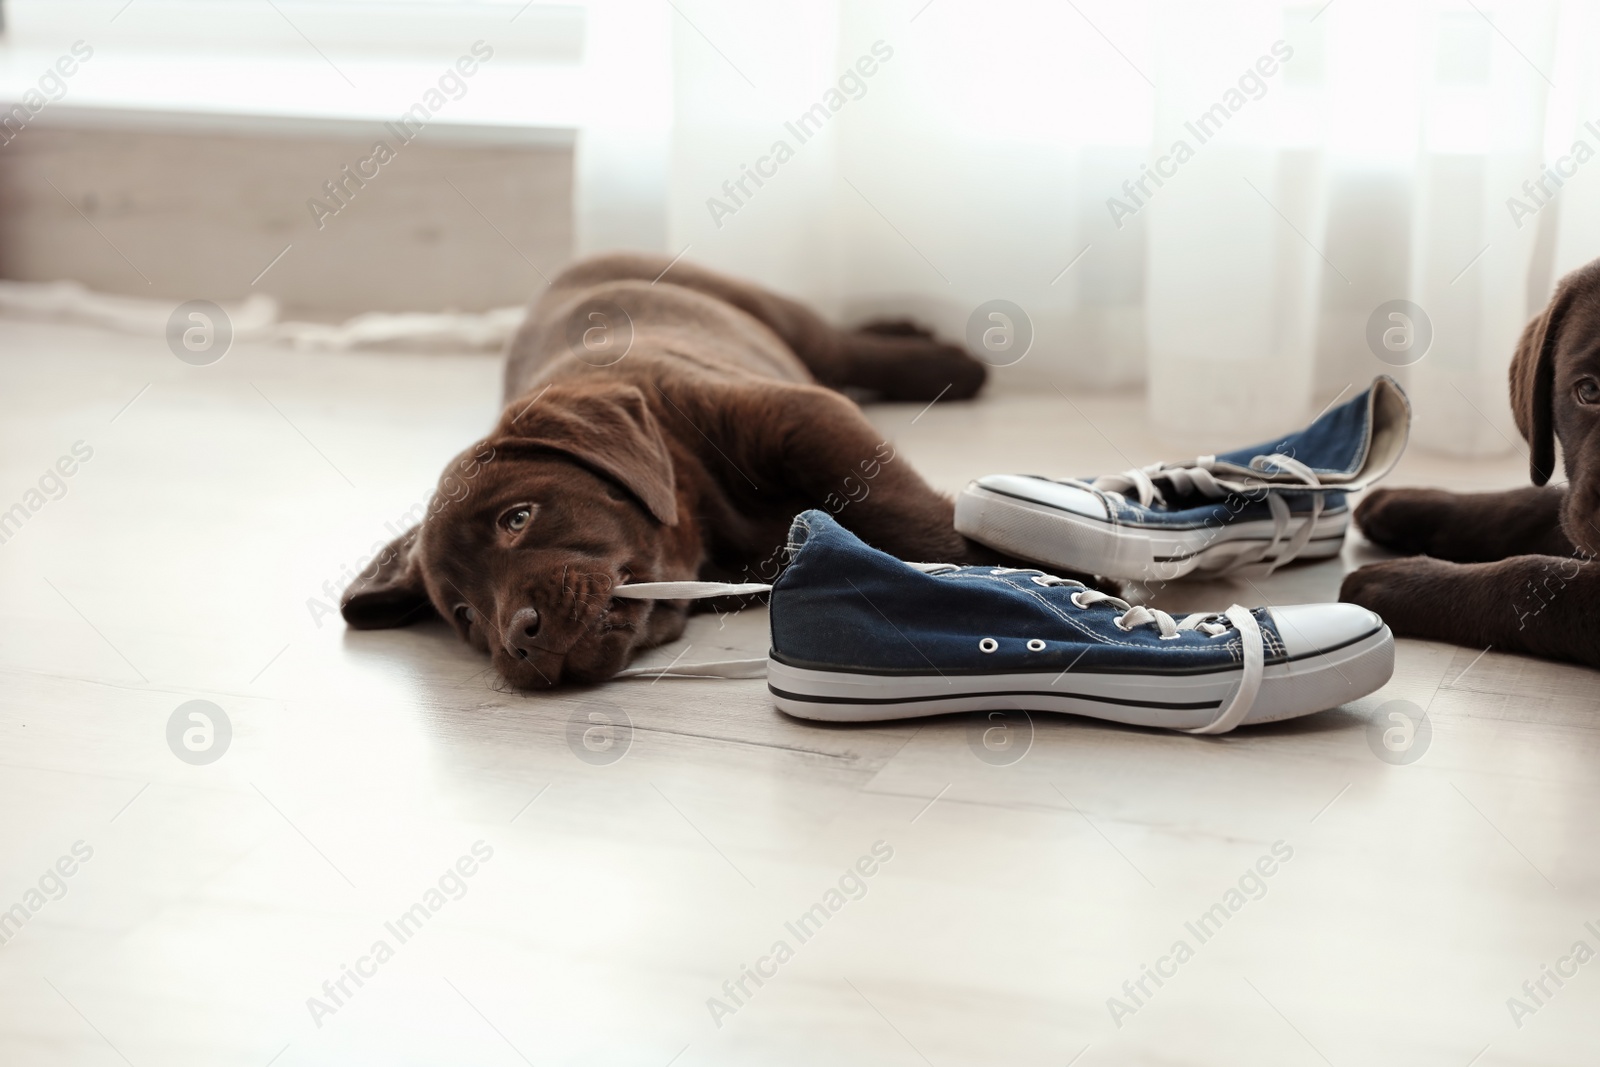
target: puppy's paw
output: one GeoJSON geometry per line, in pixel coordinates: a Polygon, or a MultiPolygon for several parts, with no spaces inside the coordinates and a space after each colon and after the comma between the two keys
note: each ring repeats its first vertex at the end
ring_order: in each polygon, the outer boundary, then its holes
{"type": "Polygon", "coordinates": [[[1370,564],[1348,574],[1341,585],[1339,600],[1365,607],[1379,615],[1395,633],[1421,637],[1435,636],[1441,629],[1440,605],[1447,601],[1459,566],[1425,557],[1417,557],[1370,564]]]}
{"type": "Polygon", "coordinates": [[[1354,519],[1368,540],[1393,551],[1409,554],[1428,554],[1441,527],[1448,519],[1450,494],[1436,490],[1379,488],[1368,492],[1355,509],[1354,519]]]}
{"type": "Polygon", "coordinates": [[[906,338],[893,341],[898,350],[893,381],[884,391],[894,399],[906,401],[958,400],[969,399],[980,391],[987,378],[988,367],[960,347],[930,339],[906,338]]]}
{"type": "Polygon", "coordinates": [[[855,340],[847,349],[853,365],[844,371],[845,380],[880,392],[885,399],[928,402],[937,399],[966,399],[975,395],[986,382],[988,367],[960,346],[941,341],[908,322],[874,324],[857,331],[855,340]]]}
{"type": "Polygon", "coordinates": [[[930,362],[947,381],[949,389],[944,398],[958,400],[969,399],[977,394],[986,382],[988,374],[988,365],[970,355],[964,348],[952,345],[939,344],[937,353],[930,362]]]}
{"type": "Polygon", "coordinates": [[[857,328],[857,332],[885,336],[915,337],[930,338],[934,336],[931,330],[922,327],[908,319],[898,319],[894,320],[876,320],[865,324],[857,328]]]}

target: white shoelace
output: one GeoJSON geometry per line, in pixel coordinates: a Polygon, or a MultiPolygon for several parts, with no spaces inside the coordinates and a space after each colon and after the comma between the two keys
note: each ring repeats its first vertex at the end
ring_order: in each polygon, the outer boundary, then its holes
{"type": "MultiPolygon", "coordinates": [[[[990,570],[991,575],[1030,574],[1035,584],[1047,587],[1065,586],[1078,588],[1069,599],[1082,610],[1104,603],[1122,612],[1112,622],[1124,632],[1140,625],[1155,625],[1162,639],[1175,639],[1182,630],[1195,630],[1216,638],[1234,628],[1240,635],[1243,657],[1243,671],[1240,686],[1214,720],[1204,726],[1183,731],[1198,734],[1216,734],[1230,731],[1246,717],[1259,691],[1264,673],[1264,642],[1259,625],[1251,611],[1235,603],[1222,613],[1191,613],[1179,621],[1165,611],[1129,602],[1077,582],[1032,569],[997,567],[990,570]]],[[[720,596],[749,595],[771,591],[771,584],[677,581],[626,584],[612,588],[612,596],[628,599],[700,599],[720,596]]],[[[765,676],[766,658],[727,660],[665,667],[632,667],[619,672],[614,678],[757,678],[765,676]]],[[[929,574],[959,569],[953,564],[908,564],[929,574]]]]}
{"type": "MultiPolygon", "coordinates": [[[[1060,479],[1064,483],[1104,494],[1121,505],[1131,493],[1142,507],[1168,503],[1155,479],[1167,480],[1176,496],[1195,492],[1210,499],[1225,499],[1233,490],[1219,483],[1212,471],[1216,456],[1202,456],[1186,463],[1170,464],[1158,463],[1112,475],[1101,476],[1088,483],[1077,479],[1060,479]]],[[[1292,520],[1291,510],[1278,491],[1264,489],[1275,527],[1271,541],[1234,559],[1217,574],[1244,572],[1250,577],[1264,577],[1297,557],[1310,541],[1323,509],[1323,493],[1313,493],[1310,517],[1292,537],[1285,537],[1292,520]]],[[[1249,466],[1264,472],[1274,468],[1297,479],[1308,489],[1322,488],[1319,477],[1309,466],[1287,455],[1278,453],[1254,457],[1249,466]]]]}
{"type": "MultiPolygon", "coordinates": [[[[731,583],[696,581],[670,581],[666,582],[628,583],[612,587],[611,596],[625,599],[703,599],[720,596],[750,595],[771,591],[772,585],[764,583],[731,583]]],[[[767,657],[747,659],[732,659],[681,665],[671,664],[664,668],[642,666],[626,668],[612,677],[619,679],[646,677],[747,679],[765,677],[767,657]]]]}

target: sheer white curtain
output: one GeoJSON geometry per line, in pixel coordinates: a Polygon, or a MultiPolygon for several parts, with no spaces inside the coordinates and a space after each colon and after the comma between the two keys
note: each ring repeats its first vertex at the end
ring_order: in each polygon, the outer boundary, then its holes
{"type": "Polygon", "coordinates": [[[1028,356],[996,372],[998,387],[1145,387],[1152,413],[1177,432],[1226,439],[1285,428],[1381,371],[1398,373],[1416,400],[1418,444],[1458,454],[1490,454],[1520,447],[1506,404],[1505,370],[1520,329],[1561,273],[1600,254],[1600,85],[1600,23],[1590,0],[1281,3],[1144,0],[738,3],[672,0],[672,123],[666,217],[668,251],[761,279],[849,319],[907,310],[958,336],[980,303],[1004,298],[1024,309],[1034,329],[1028,356]],[[1368,347],[1368,321],[1381,304],[1403,298],[1421,307],[1433,331],[1427,355],[1397,371],[1368,347]],[[1547,163],[1564,175],[1538,184],[1547,163]]]}

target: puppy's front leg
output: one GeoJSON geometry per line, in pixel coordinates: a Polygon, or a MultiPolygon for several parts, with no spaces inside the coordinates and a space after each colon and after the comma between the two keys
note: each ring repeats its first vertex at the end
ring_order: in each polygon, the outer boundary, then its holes
{"type": "Polygon", "coordinates": [[[1368,493],[1355,510],[1355,520],[1368,540],[1398,552],[1421,554],[1459,562],[1485,562],[1523,555],[1570,555],[1575,550],[1559,525],[1565,488],[1532,486],[1501,492],[1461,494],[1434,489],[1406,488],[1381,488],[1368,493]]]}
{"type": "Polygon", "coordinates": [[[1392,560],[1363,567],[1346,576],[1339,599],[1364,606],[1380,614],[1396,634],[1469,646],[1519,652],[1600,668],[1600,575],[1600,564],[1572,557],[1529,555],[1488,563],[1460,564],[1422,557],[1392,560]]]}
{"type": "Polygon", "coordinates": [[[783,394],[780,417],[761,429],[766,466],[812,507],[829,512],[844,526],[869,544],[902,559],[921,562],[996,563],[1003,558],[955,532],[953,502],[930,487],[848,398],[822,389],[788,387],[783,394]]]}

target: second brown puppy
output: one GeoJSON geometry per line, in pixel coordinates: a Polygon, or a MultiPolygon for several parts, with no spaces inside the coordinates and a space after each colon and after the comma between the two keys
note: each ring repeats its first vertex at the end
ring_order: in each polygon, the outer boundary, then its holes
{"type": "Polygon", "coordinates": [[[1600,263],[1599,259],[1563,278],[1546,309],[1525,327],[1510,368],[1510,397],[1518,428],[1529,445],[1532,486],[1496,493],[1456,494],[1430,489],[1383,489],[1371,493],[1354,514],[1366,537],[1378,544],[1417,557],[1367,565],[1345,577],[1340,598],[1376,610],[1397,634],[1600,666],[1600,522],[1600,263]],[[1549,486],[1559,441],[1567,485],[1549,486]]]}

